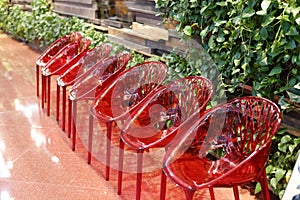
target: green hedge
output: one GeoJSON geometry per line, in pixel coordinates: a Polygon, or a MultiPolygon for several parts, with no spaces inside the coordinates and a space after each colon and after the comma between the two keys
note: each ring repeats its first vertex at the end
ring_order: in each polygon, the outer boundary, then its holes
{"type": "MultiPolygon", "coordinates": [[[[160,15],[168,21],[176,22],[176,28],[180,33],[197,39],[212,57],[224,79],[224,85],[228,92],[235,92],[240,86],[244,84],[252,86],[252,91],[253,95],[262,96],[273,100],[275,95],[281,97],[289,97],[296,94],[300,98],[300,37],[299,33],[300,29],[300,1],[293,0],[289,1],[279,0],[275,1],[267,0],[245,0],[235,1],[227,0],[223,1],[207,0],[192,0],[188,1],[182,0],[175,1],[169,0],[157,0],[157,7],[160,11],[160,15]]],[[[300,99],[293,99],[300,103],[300,99]]]]}
{"type": "Polygon", "coordinates": [[[0,29],[2,29],[16,38],[23,40],[27,42],[36,42],[42,46],[46,46],[50,44],[60,37],[74,31],[79,31],[83,33],[85,37],[91,37],[93,40],[92,47],[97,45],[108,40],[105,35],[95,30],[91,25],[84,23],[84,21],[76,17],[68,18],[64,18],[53,12],[52,11],[50,6],[47,1],[39,0],[33,0],[31,4],[32,8],[31,12],[27,11],[23,11],[20,6],[16,5],[11,7],[9,7],[6,0],[0,0],[0,29]]]}
{"type": "MultiPolygon", "coordinates": [[[[242,0],[238,1],[226,0],[219,1],[211,0],[179,0],[175,1],[169,0],[156,0],[156,6],[166,23],[171,23],[176,25],[176,29],[182,36],[187,36],[197,40],[208,53],[216,64],[221,75],[222,83],[227,92],[241,95],[240,87],[244,85],[248,85],[252,86],[252,94],[268,98],[272,100],[279,97],[279,103],[283,110],[292,110],[299,111],[300,93],[300,1],[293,0],[289,1],[279,0],[274,1],[268,0],[242,0]]],[[[277,196],[282,197],[294,164],[300,149],[299,138],[287,134],[286,130],[282,129],[274,138],[270,155],[270,159],[267,164],[267,172],[269,180],[269,184],[277,196]]]]}

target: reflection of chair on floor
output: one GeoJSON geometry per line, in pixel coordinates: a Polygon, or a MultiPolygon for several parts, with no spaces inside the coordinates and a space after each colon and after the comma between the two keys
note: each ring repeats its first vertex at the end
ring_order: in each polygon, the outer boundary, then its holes
{"type": "Polygon", "coordinates": [[[112,82],[121,72],[125,70],[128,61],[130,60],[131,56],[128,52],[123,52],[106,58],[100,61],[93,66],[86,72],[80,76],[72,86],[69,91],[68,112],[68,136],[70,137],[72,133],[72,150],[75,150],[76,136],[76,130],[77,108],[77,101],[85,99],[86,100],[94,100],[96,91],[100,91],[112,82]]]}
{"type": "Polygon", "coordinates": [[[39,84],[40,70],[40,66],[41,68],[45,67],[48,62],[65,46],[75,40],[76,40],[80,41],[82,37],[81,34],[82,33],[76,32],[69,34],[62,37],[53,42],[47,49],[43,51],[36,61],[36,78],[37,94],[38,98],[39,96],[39,84]]]}
{"type": "Polygon", "coordinates": [[[57,78],[57,108],[56,119],[58,122],[59,118],[60,87],[62,87],[63,92],[62,97],[62,128],[63,132],[65,130],[65,126],[66,102],[66,89],[67,87],[72,85],[86,72],[90,69],[97,63],[101,60],[108,56],[112,49],[112,45],[110,44],[102,44],[90,50],[81,58],[79,60],[75,59],[68,63],[64,66],[64,68],[68,69],[57,78]]]}
{"type": "Polygon", "coordinates": [[[112,128],[112,123],[115,122],[127,119],[129,114],[159,86],[161,85],[167,74],[167,66],[160,62],[144,62],[129,69],[120,74],[115,81],[106,88],[97,93],[94,106],[92,108],[90,118],[90,125],[88,147],[88,162],[90,163],[91,159],[92,143],[93,129],[92,131],[93,117],[100,122],[106,123],[106,142],[107,140],[106,149],[106,172],[105,179],[109,181],[110,165],[111,142],[112,128]]]}
{"type": "Polygon", "coordinates": [[[50,96],[51,76],[55,75],[59,75],[69,68],[66,67],[71,67],[67,65],[67,63],[72,61],[75,63],[83,56],[86,54],[91,43],[91,39],[85,38],[84,38],[79,41],[81,42],[75,41],[67,45],[62,49],[60,51],[55,57],[50,60],[44,68],[42,68],[42,106],[43,108],[43,103],[45,99],[46,94],[47,96],[47,114],[49,117],[50,113],[50,96]],[[49,88],[46,88],[46,84],[47,86],[49,88]]]}
{"type": "Polygon", "coordinates": [[[215,199],[213,187],[233,187],[235,199],[239,199],[238,186],[253,181],[257,181],[261,184],[263,196],[266,200],[270,199],[269,195],[267,178],[266,177],[265,166],[268,156],[271,144],[272,138],[277,132],[281,122],[281,114],[279,109],[276,104],[266,99],[255,97],[241,97],[233,100],[213,108],[204,114],[197,122],[193,123],[191,127],[186,127],[180,130],[184,136],[180,140],[176,140],[167,152],[164,159],[164,166],[163,170],[167,176],[177,185],[183,189],[186,195],[186,199],[192,199],[195,192],[200,189],[208,188],[210,193],[211,199],[215,199]]]}
{"type": "MultiPolygon", "coordinates": [[[[118,190],[118,194],[121,194],[123,165],[124,147],[124,143],[126,144],[137,152],[137,168],[136,191],[136,199],[140,199],[141,193],[142,175],[143,153],[151,148],[166,148],[169,144],[176,136],[177,131],[184,122],[195,114],[198,118],[205,110],[213,91],[213,84],[207,79],[199,76],[197,77],[189,77],[177,80],[159,88],[155,94],[149,97],[150,100],[144,102],[137,108],[135,113],[131,114],[129,120],[125,122],[124,127],[121,131],[120,149],[119,156],[118,190]]],[[[160,194],[164,196],[165,189],[160,194]]],[[[163,184],[162,188],[166,188],[163,184]]]]}

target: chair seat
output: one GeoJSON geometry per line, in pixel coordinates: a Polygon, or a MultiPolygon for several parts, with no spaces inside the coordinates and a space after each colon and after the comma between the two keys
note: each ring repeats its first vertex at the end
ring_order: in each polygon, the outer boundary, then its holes
{"type": "Polygon", "coordinates": [[[256,167],[254,163],[248,163],[242,166],[242,170],[236,170],[231,174],[231,170],[235,169],[244,159],[243,157],[238,158],[234,161],[224,158],[217,160],[210,160],[213,158],[209,158],[209,155],[201,159],[200,160],[198,155],[191,156],[191,155],[184,154],[169,166],[166,172],[179,184],[183,187],[187,187],[204,188],[211,186],[216,187],[232,187],[233,185],[246,183],[247,182],[255,177],[257,173],[261,171],[261,168],[256,167]]]}

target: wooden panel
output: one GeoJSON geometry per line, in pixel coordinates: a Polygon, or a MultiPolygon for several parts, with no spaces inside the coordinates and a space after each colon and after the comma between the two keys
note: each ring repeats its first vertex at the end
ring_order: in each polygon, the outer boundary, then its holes
{"type": "Polygon", "coordinates": [[[53,11],[66,15],[76,16],[87,19],[96,19],[99,17],[98,14],[97,8],[93,8],[78,6],[67,4],[54,2],[53,5],[53,11]]]}
{"type": "Polygon", "coordinates": [[[134,33],[131,29],[127,29],[123,28],[124,29],[119,29],[111,27],[108,27],[108,34],[113,35],[117,37],[137,44],[144,45],[146,44],[146,39],[137,35],[134,35],[134,33]]]}
{"type": "Polygon", "coordinates": [[[32,1],[33,0],[11,0],[11,3],[14,4],[19,4],[23,5],[26,4],[30,5],[32,1]]]}
{"type": "Polygon", "coordinates": [[[135,21],[139,23],[143,23],[144,24],[153,26],[162,27],[161,22],[162,24],[162,19],[161,21],[160,17],[155,16],[151,14],[143,13],[136,13],[136,19],[135,21]]]}
{"type": "Polygon", "coordinates": [[[140,53],[142,53],[146,55],[151,55],[152,51],[151,48],[131,42],[115,36],[113,35],[109,35],[108,33],[108,39],[112,42],[119,43],[117,44],[122,45],[126,48],[136,51],[140,53]]]}
{"type": "Polygon", "coordinates": [[[82,4],[91,5],[93,4],[93,0],[53,0],[54,3],[58,2],[68,4],[75,4],[73,3],[78,4],[82,4]]]}
{"type": "Polygon", "coordinates": [[[130,2],[125,1],[124,4],[127,8],[127,9],[131,11],[145,13],[155,15],[157,12],[155,7],[155,3],[142,1],[130,2]]]}

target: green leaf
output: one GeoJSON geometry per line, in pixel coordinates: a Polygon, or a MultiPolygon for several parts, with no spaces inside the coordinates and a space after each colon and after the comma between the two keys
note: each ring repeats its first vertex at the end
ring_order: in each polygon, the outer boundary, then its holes
{"type": "Polygon", "coordinates": [[[267,13],[267,12],[263,10],[260,10],[255,13],[258,15],[266,15],[267,13]]]}
{"type": "Polygon", "coordinates": [[[223,2],[217,2],[216,4],[220,6],[227,6],[227,1],[223,2]]]}
{"type": "Polygon", "coordinates": [[[224,42],[225,40],[225,38],[221,35],[217,37],[216,41],[219,42],[224,42]]]}
{"type": "Polygon", "coordinates": [[[262,65],[263,66],[268,65],[268,61],[266,56],[265,58],[264,58],[259,62],[261,66],[262,65]]]}
{"type": "Polygon", "coordinates": [[[279,150],[284,153],[286,153],[287,147],[287,145],[282,143],[279,143],[278,146],[278,150],[279,150]]]}
{"type": "Polygon", "coordinates": [[[232,72],[232,76],[233,75],[240,72],[240,69],[236,69],[232,72]]]}
{"type": "Polygon", "coordinates": [[[299,25],[300,25],[300,18],[299,16],[296,20],[295,18],[295,22],[299,25]]]}
{"type": "Polygon", "coordinates": [[[209,26],[205,27],[200,33],[200,35],[202,38],[206,37],[206,36],[208,32],[209,26]]]}
{"type": "Polygon", "coordinates": [[[259,193],[261,191],[261,187],[260,183],[256,183],[255,192],[255,194],[259,193]]]}
{"type": "Polygon", "coordinates": [[[273,188],[277,188],[277,186],[278,182],[277,182],[276,178],[272,178],[270,182],[270,183],[273,188]]]}
{"type": "Polygon", "coordinates": [[[288,81],[288,85],[291,87],[292,87],[296,84],[297,80],[297,78],[293,77],[288,81]]]}
{"type": "Polygon", "coordinates": [[[295,36],[299,35],[299,34],[296,27],[292,25],[292,27],[291,25],[287,33],[285,34],[288,35],[295,35],[295,36]]]}
{"type": "Polygon", "coordinates": [[[271,0],[263,0],[261,4],[261,6],[262,10],[266,12],[269,7],[269,6],[271,2],[271,0]]]}
{"type": "Polygon", "coordinates": [[[266,40],[268,37],[268,32],[266,27],[263,27],[260,31],[260,35],[262,40],[266,40]]]}
{"type": "Polygon", "coordinates": [[[219,26],[226,23],[228,21],[224,20],[218,20],[214,22],[215,24],[215,26],[219,26]]]}
{"type": "Polygon", "coordinates": [[[300,82],[299,82],[293,87],[300,90],[300,82]]]}
{"type": "Polygon", "coordinates": [[[249,7],[247,7],[247,8],[243,10],[242,18],[249,18],[253,16],[254,14],[255,16],[255,10],[253,8],[249,7]]]}
{"type": "Polygon", "coordinates": [[[214,49],[216,45],[214,41],[215,37],[216,36],[211,36],[209,40],[208,45],[212,50],[213,47],[214,49]]]}
{"type": "Polygon", "coordinates": [[[275,66],[277,67],[274,67],[268,75],[269,76],[273,76],[281,73],[282,72],[282,68],[279,66],[275,66]]]}
{"type": "Polygon", "coordinates": [[[287,92],[291,101],[298,103],[300,103],[300,95],[297,94],[297,91],[293,91],[293,88],[292,88],[288,91],[287,92]],[[294,92],[291,92],[292,91],[294,92]]]}
{"type": "Polygon", "coordinates": [[[192,27],[188,25],[184,27],[183,31],[187,36],[191,36],[192,34],[192,27]]]}
{"type": "Polygon", "coordinates": [[[285,144],[292,140],[291,136],[290,135],[286,135],[282,137],[280,141],[281,143],[285,144]]]}
{"type": "Polygon", "coordinates": [[[277,182],[278,182],[285,176],[286,170],[284,170],[279,168],[276,170],[275,177],[277,182]]]}

